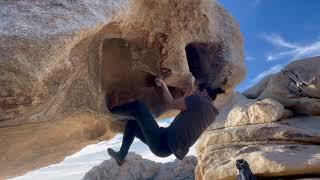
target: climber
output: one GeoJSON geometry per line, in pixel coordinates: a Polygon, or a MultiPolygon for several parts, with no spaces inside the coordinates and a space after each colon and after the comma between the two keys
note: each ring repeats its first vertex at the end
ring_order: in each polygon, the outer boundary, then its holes
{"type": "Polygon", "coordinates": [[[162,89],[162,93],[170,109],[182,110],[174,119],[168,128],[159,127],[146,106],[141,100],[136,100],[118,106],[117,97],[110,97],[109,109],[114,113],[128,113],[136,119],[127,121],[124,132],[122,144],[119,152],[115,152],[112,148],[108,148],[108,152],[111,157],[113,157],[119,167],[124,163],[125,158],[135,137],[139,138],[143,143],[147,144],[152,152],[157,156],[162,157],[166,157],[174,154],[179,160],[183,159],[188,152],[190,147],[195,143],[202,133],[215,119],[219,111],[214,107],[212,103],[216,98],[218,94],[226,92],[220,88],[211,88],[205,84],[201,84],[196,92],[191,95],[191,91],[185,94],[190,95],[174,100],[167,86],[163,80],[157,77],[155,80],[156,85],[162,89]]]}

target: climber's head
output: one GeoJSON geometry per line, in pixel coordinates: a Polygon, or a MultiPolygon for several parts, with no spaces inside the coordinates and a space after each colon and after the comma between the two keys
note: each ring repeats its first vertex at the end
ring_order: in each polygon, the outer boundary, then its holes
{"type": "Polygon", "coordinates": [[[201,95],[210,97],[213,102],[216,98],[218,94],[222,94],[225,93],[225,89],[224,91],[223,89],[219,87],[220,88],[213,88],[204,83],[203,83],[198,86],[199,88],[199,94],[201,95]]]}

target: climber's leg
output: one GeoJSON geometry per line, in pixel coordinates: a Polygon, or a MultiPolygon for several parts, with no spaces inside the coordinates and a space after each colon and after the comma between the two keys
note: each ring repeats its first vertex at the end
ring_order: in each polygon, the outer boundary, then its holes
{"type": "Polygon", "coordinates": [[[168,129],[159,127],[157,123],[150,112],[149,111],[145,104],[141,101],[135,101],[127,104],[127,108],[130,109],[130,113],[134,116],[145,139],[146,144],[147,144],[152,152],[156,155],[162,157],[166,157],[172,154],[171,150],[170,150],[168,145],[166,135],[167,137],[167,130],[168,129]]]}
{"type": "MultiPolygon", "coordinates": [[[[141,133],[140,137],[143,136],[145,140],[145,142],[153,153],[158,156],[164,157],[168,156],[172,154],[167,144],[166,131],[167,133],[166,128],[160,128],[150,112],[144,103],[140,101],[135,101],[116,107],[112,109],[112,112],[128,112],[131,114],[130,115],[134,116],[139,127],[141,133]]],[[[139,132],[138,130],[135,132],[139,132]]]]}
{"type": "Polygon", "coordinates": [[[123,163],[132,143],[133,143],[134,137],[135,139],[137,129],[139,128],[135,120],[128,120],[126,124],[125,129],[123,136],[122,144],[120,149],[119,152],[115,152],[113,149],[109,148],[108,147],[108,152],[110,156],[114,158],[119,166],[121,166],[123,163]]]}

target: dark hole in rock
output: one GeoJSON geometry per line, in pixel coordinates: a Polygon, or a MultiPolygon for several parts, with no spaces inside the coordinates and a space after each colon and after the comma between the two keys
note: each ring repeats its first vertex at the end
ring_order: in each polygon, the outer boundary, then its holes
{"type": "Polygon", "coordinates": [[[228,81],[228,76],[232,73],[228,69],[228,63],[224,59],[224,54],[223,56],[224,51],[223,42],[219,41],[214,43],[210,42],[206,43],[200,42],[193,42],[188,44],[185,48],[187,60],[190,71],[195,78],[197,84],[203,83],[207,83],[212,86],[222,86],[226,85],[228,81]]]}
{"type": "Polygon", "coordinates": [[[127,98],[133,98],[139,95],[139,89],[142,87],[148,87],[152,86],[152,81],[155,76],[149,73],[142,70],[138,70],[133,68],[134,61],[133,63],[132,52],[130,46],[132,46],[128,40],[121,38],[111,38],[109,39],[105,39],[102,45],[101,53],[102,55],[101,78],[102,89],[107,97],[111,92],[115,92],[119,95],[121,95],[120,99],[127,98]]]}
{"type": "Polygon", "coordinates": [[[130,47],[131,45],[129,41],[125,39],[119,38],[113,38],[111,39],[107,39],[103,42],[102,49],[102,65],[101,72],[102,88],[107,92],[111,90],[115,91],[128,90],[132,91],[139,87],[145,87],[152,86],[152,80],[154,79],[155,75],[145,71],[137,69],[134,69],[134,64],[130,47]]]}
{"type": "MultiPolygon", "coordinates": [[[[130,99],[138,97],[143,100],[154,115],[154,116],[158,116],[165,111],[165,103],[162,94],[156,86],[154,80],[157,75],[162,73],[162,69],[160,67],[160,56],[158,50],[155,48],[146,47],[139,39],[130,40],[122,38],[110,38],[103,41],[101,52],[102,56],[101,79],[102,89],[106,96],[106,100],[108,100],[108,96],[110,96],[111,92],[116,92],[117,96],[122,100],[130,99]]],[[[168,87],[174,98],[183,96],[184,92],[182,89],[175,87],[168,87]]]]}

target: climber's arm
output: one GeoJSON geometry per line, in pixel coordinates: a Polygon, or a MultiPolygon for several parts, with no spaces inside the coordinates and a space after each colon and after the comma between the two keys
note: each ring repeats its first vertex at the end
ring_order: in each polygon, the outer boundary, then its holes
{"type": "Polygon", "coordinates": [[[186,110],[186,106],[185,101],[183,96],[183,98],[173,99],[173,98],[167,86],[163,80],[159,78],[155,78],[157,79],[155,80],[157,85],[162,88],[163,92],[163,95],[168,108],[171,109],[186,110]]]}
{"type": "Polygon", "coordinates": [[[174,99],[168,107],[171,109],[175,109],[183,111],[187,110],[186,103],[185,104],[185,99],[184,97],[182,98],[174,99]]]}
{"type": "Polygon", "coordinates": [[[192,94],[193,90],[193,85],[189,86],[188,87],[188,88],[185,92],[184,97],[190,96],[192,94]]]}

